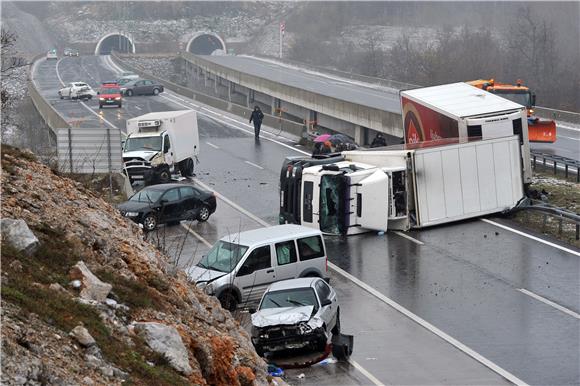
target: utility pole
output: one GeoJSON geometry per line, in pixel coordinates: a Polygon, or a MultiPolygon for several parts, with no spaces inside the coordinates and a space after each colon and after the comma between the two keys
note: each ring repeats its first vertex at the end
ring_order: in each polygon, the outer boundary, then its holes
{"type": "Polygon", "coordinates": [[[283,20],[280,24],[279,33],[279,58],[282,58],[283,48],[283,37],[285,30],[285,23],[283,20]]]}

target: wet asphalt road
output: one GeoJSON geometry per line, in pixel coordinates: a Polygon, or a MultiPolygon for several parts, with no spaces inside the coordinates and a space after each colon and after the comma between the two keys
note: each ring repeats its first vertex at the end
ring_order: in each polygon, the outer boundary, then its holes
{"type": "MultiPolygon", "coordinates": [[[[540,301],[534,294],[566,308],[577,314],[580,310],[580,267],[578,250],[567,251],[512,232],[479,219],[409,234],[423,245],[391,232],[382,237],[373,233],[347,238],[327,238],[327,247],[331,261],[339,267],[524,381],[531,384],[580,384],[580,322],[578,317],[540,301]]],[[[406,317],[395,311],[382,300],[333,271],[330,276],[342,302],[344,331],[352,331],[356,337],[354,360],[385,384],[498,384],[503,379],[406,317]]],[[[197,171],[199,180],[267,223],[275,224],[277,220],[279,167],[285,155],[298,155],[292,142],[277,138],[285,146],[268,140],[268,135],[257,143],[244,129],[242,124],[211,114],[215,119],[198,115],[202,149],[197,171]]],[[[163,228],[171,251],[181,250],[180,266],[184,265],[207,250],[207,245],[222,235],[261,226],[256,222],[220,199],[218,210],[206,224],[190,224],[191,232],[182,227],[163,228]]],[[[123,129],[125,119],[152,111],[193,107],[182,99],[167,93],[159,97],[126,98],[122,109],[110,108],[103,111],[102,118],[123,129]]],[[[99,81],[114,78],[114,74],[103,57],[66,58],[59,63],[59,72],[64,82],[84,80],[96,85],[99,81]]],[[[292,383],[317,384],[371,384],[369,378],[349,364],[334,364],[308,369],[303,380],[292,379],[292,383]]],[[[87,108],[78,102],[61,100],[57,96],[48,98],[68,120],[77,120],[80,127],[106,123],[98,117],[97,101],[86,102],[87,108]]],[[[41,62],[36,69],[36,81],[45,96],[54,96],[59,87],[54,62],[41,62]]]]}

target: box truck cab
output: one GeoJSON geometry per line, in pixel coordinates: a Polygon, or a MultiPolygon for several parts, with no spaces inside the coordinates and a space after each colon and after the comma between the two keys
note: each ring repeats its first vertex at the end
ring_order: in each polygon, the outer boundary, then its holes
{"type": "Polygon", "coordinates": [[[520,140],[524,181],[528,185],[531,181],[532,175],[528,134],[527,107],[465,83],[460,82],[451,84],[400,91],[405,142],[410,144],[449,138],[479,138],[486,139],[518,135],[520,140]]]}
{"type": "Polygon", "coordinates": [[[123,148],[123,155],[124,169],[130,179],[131,183],[141,180],[147,184],[156,182],[165,183],[171,180],[172,174],[179,173],[184,177],[192,176],[194,172],[194,161],[199,153],[199,140],[196,111],[191,110],[156,112],[127,120],[127,136],[123,148]]]}

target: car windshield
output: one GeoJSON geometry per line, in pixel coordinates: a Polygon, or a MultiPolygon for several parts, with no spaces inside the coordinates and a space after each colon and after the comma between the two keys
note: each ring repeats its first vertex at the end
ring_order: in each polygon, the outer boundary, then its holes
{"type": "Polygon", "coordinates": [[[266,293],[260,306],[260,309],[278,308],[285,307],[313,306],[316,310],[318,307],[318,302],[315,294],[313,288],[308,287],[306,288],[299,288],[276,291],[266,293]]]}
{"type": "Polygon", "coordinates": [[[228,242],[220,240],[216,243],[197,265],[197,266],[205,269],[209,269],[222,272],[231,272],[236,266],[248,249],[248,246],[228,242]]]}
{"type": "Polygon", "coordinates": [[[102,87],[100,91],[101,94],[119,94],[120,92],[120,88],[116,87],[102,87]]]}
{"type": "Polygon", "coordinates": [[[161,151],[162,141],[161,136],[154,136],[150,137],[136,137],[134,138],[130,137],[126,139],[124,150],[126,152],[143,150],[152,151],[161,151]]]}
{"type": "Polygon", "coordinates": [[[163,190],[144,189],[134,195],[130,198],[130,201],[137,202],[153,203],[157,201],[164,192],[163,190]]]}

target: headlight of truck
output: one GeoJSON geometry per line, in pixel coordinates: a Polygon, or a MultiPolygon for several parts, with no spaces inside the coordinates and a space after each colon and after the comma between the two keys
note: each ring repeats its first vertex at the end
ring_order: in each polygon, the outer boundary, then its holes
{"type": "Polygon", "coordinates": [[[105,99],[106,98],[100,97],[99,100],[104,101],[105,99]]]}
{"type": "Polygon", "coordinates": [[[137,217],[139,214],[139,212],[125,212],[125,217],[137,217]]]}
{"type": "Polygon", "coordinates": [[[115,100],[121,100],[121,97],[116,97],[115,100]]]}

